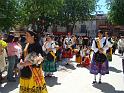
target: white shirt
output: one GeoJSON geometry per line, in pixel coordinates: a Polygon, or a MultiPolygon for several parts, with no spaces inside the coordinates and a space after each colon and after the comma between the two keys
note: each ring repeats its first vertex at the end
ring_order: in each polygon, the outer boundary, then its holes
{"type": "Polygon", "coordinates": [[[109,38],[104,37],[107,41],[108,42],[108,46],[111,47],[114,45],[109,41],[108,40],[109,38]]]}
{"type": "Polygon", "coordinates": [[[65,37],[63,44],[64,42],[63,46],[64,44],[64,48],[67,48],[67,45],[70,45],[70,47],[73,43],[73,41],[71,37],[67,37],[66,39],[65,37]]]}
{"type": "Polygon", "coordinates": [[[55,41],[50,41],[52,42],[45,42],[43,46],[42,45],[43,52],[44,50],[47,54],[48,53],[47,49],[51,48],[54,53],[56,53],[56,46],[55,41]]]}
{"type": "Polygon", "coordinates": [[[124,47],[124,39],[119,39],[118,44],[119,47],[124,47]]]}
{"type": "MultiPolygon", "coordinates": [[[[109,49],[108,42],[108,41],[104,38],[103,37],[100,41],[100,45],[102,49],[103,48],[105,54],[107,49],[108,50],[109,49]],[[106,45],[104,47],[104,45],[105,39],[106,41],[106,45]]],[[[92,45],[91,49],[94,50],[95,53],[98,52],[98,48],[96,47],[96,43],[94,42],[99,38],[95,38],[95,40],[94,39],[92,45]]]]}

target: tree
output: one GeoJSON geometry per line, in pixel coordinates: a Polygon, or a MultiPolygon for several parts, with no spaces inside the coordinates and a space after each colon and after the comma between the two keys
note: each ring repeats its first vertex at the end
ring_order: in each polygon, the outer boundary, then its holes
{"type": "Polygon", "coordinates": [[[26,26],[30,24],[31,23],[35,25],[36,23],[39,27],[41,23],[42,24],[43,19],[45,20],[45,24],[43,24],[47,30],[48,26],[52,25],[56,27],[56,24],[66,26],[68,29],[68,27],[71,23],[72,27],[72,30],[74,27],[76,22],[79,21],[83,22],[85,20],[89,19],[91,14],[95,9],[96,1],[98,0],[0,0],[0,16],[1,20],[0,25],[1,28],[6,28],[6,29],[11,27],[15,27],[17,25],[23,26],[26,25],[26,26]]]}
{"type": "Polygon", "coordinates": [[[0,27],[3,31],[4,30],[8,31],[10,27],[16,26],[15,25],[17,21],[17,12],[18,12],[16,8],[17,4],[16,0],[0,0],[0,27]]]}
{"type": "Polygon", "coordinates": [[[124,6],[123,8],[124,4],[124,0],[112,0],[112,2],[110,4],[110,10],[108,19],[109,19],[111,23],[118,25],[124,25],[124,20],[123,22],[124,18],[124,6]]]}
{"type": "Polygon", "coordinates": [[[58,10],[63,3],[63,0],[20,0],[20,10],[22,14],[21,15],[21,21],[20,19],[21,24],[26,25],[30,24],[30,23],[39,25],[40,27],[42,24],[42,20],[45,20],[45,28],[47,29],[49,25],[53,24],[54,23],[56,19],[56,15],[58,14],[58,10]]]}

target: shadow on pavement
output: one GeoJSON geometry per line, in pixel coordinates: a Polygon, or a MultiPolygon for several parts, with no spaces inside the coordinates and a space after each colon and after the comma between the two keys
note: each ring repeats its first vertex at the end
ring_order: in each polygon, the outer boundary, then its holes
{"type": "Polygon", "coordinates": [[[77,68],[72,64],[68,64],[64,66],[68,69],[75,70],[77,68]]]}
{"type": "Polygon", "coordinates": [[[56,85],[61,85],[61,83],[56,82],[58,81],[58,77],[52,76],[54,77],[45,77],[46,83],[49,87],[52,87],[56,85]]]}
{"type": "Polygon", "coordinates": [[[60,66],[61,68],[62,66],[65,70],[69,69],[74,70],[77,68],[74,66],[74,62],[71,62],[67,64],[63,64],[62,62],[58,62],[57,65],[58,70],[60,66]]]}
{"type": "Polygon", "coordinates": [[[116,73],[121,73],[122,71],[123,70],[119,70],[114,67],[109,67],[109,70],[116,73]]]}
{"type": "Polygon", "coordinates": [[[124,93],[124,91],[119,91],[114,89],[116,88],[111,85],[107,83],[104,83],[100,84],[95,84],[92,86],[98,89],[102,91],[100,92],[107,93],[124,93]]]}
{"type": "Polygon", "coordinates": [[[17,87],[18,89],[19,81],[18,79],[16,82],[10,82],[4,81],[0,86],[0,93],[8,93],[16,89],[17,87]]]}

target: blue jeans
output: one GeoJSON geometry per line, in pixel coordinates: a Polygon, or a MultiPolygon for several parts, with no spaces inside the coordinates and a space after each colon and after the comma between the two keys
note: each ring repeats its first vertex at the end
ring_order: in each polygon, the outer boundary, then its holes
{"type": "Polygon", "coordinates": [[[7,79],[9,80],[13,79],[13,72],[15,64],[16,58],[16,56],[8,56],[8,61],[9,63],[8,68],[7,79]]]}

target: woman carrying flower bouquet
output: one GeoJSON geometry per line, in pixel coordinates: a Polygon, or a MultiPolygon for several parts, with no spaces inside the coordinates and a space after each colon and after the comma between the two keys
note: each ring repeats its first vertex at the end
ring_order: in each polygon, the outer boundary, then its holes
{"type": "Polygon", "coordinates": [[[43,52],[38,40],[37,33],[36,33],[33,31],[27,31],[26,34],[26,40],[27,44],[24,50],[24,57],[25,55],[24,59],[25,58],[23,62],[22,60],[18,66],[20,69],[21,74],[20,77],[20,89],[19,93],[48,93],[46,86],[46,82],[45,82],[41,67],[42,67],[41,64],[42,60],[43,62],[43,57],[41,56],[43,52]]]}

